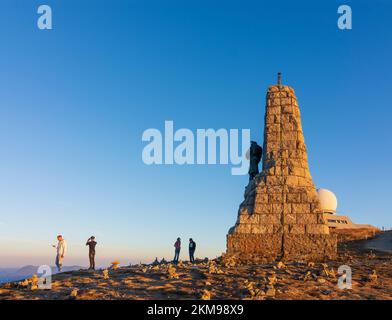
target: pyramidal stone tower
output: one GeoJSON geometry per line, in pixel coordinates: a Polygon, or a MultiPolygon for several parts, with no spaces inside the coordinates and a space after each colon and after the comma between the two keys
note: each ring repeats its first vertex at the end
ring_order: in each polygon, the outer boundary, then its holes
{"type": "Polygon", "coordinates": [[[227,256],[233,256],[244,262],[271,262],[276,260],[293,261],[303,260],[308,261],[321,261],[335,258],[337,249],[336,237],[330,234],[327,224],[319,210],[319,202],[316,190],[309,169],[307,152],[303,134],[299,107],[295,93],[291,87],[281,84],[279,73],[278,84],[270,86],[267,91],[262,166],[262,172],[250,181],[245,191],[245,199],[240,206],[236,223],[229,231],[227,238],[227,256]]]}

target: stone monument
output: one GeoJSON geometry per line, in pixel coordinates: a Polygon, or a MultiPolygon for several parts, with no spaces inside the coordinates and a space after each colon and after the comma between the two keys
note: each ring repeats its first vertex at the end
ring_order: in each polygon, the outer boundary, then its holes
{"type": "Polygon", "coordinates": [[[227,256],[234,256],[241,261],[257,263],[262,262],[271,262],[276,260],[293,261],[320,261],[332,259],[336,256],[337,247],[336,236],[329,233],[329,228],[320,209],[320,205],[316,189],[313,183],[308,166],[308,159],[301,122],[300,112],[295,92],[291,87],[281,84],[281,74],[278,74],[278,84],[269,86],[266,99],[266,105],[262,162],[262,172],[251,179],[245,191],[245,199],[240,206],[236,223],[229,231],[227,238],[227,256]]]}

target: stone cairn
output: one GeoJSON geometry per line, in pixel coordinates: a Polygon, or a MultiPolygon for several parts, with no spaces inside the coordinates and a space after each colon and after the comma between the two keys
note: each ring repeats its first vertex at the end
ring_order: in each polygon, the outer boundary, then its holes
{"type": "Polygon", "coordinates": [[[236,223],[229,231],[227,238],[227,257],[234,256],[239,260],[246,263],[256,263],[271,262],[276,260],[293,261],[321,261],[335,258],[337,249],[336,237],[329,233],[329,229],[323,215],[319,210],[319,202],[316,189],[309,171],[307,154],[301,122],[300,112],[294,90],[290,87],[281,84],[281,77],[279,73],[277,85],[273,85],[268,88],[266,103],[262,172],[255,177],[248,185],[245,190],[245,199],[240,206],[236,223]]]}

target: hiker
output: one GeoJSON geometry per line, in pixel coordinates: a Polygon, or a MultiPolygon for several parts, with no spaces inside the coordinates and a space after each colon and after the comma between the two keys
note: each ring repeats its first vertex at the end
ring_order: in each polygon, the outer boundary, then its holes
{"type": "Polygon", "coordinates": [[[196,244],[191,237],[189,240],[189,254],[190,262],[193,263],[194,263],[195,259],[194,258],[194,253],[196,249],[196,244]]]}
{"type": "Polygon", "coordinates": [[[175,255],[173,261],[174,264],[177,264],[179,259],[179,256],[181,248],[181,239],[179,238],[177,238],[177,240],[174,245],[175,249],[175,255]]]}
{"type": "Polygon", "coordinates": [[[63,235],[58,235],[57,238],[58,242],[57,247],[54,245],[52,246],[56,248],[57,253],[56,258],[56,262],[55,262],[58,269],[58,272],[61,272],[62,264],[67,248],[67,244],[65,240],[62,236],[63,235]]]}
{"type": "Polygon", "coordinates": [[[95,270],[95,248],[97,243],[94,236],[92,236],[87,240],[86,245],[87,246],[89,246],[89,258],[90,266],[88,270],[95,270]]]}

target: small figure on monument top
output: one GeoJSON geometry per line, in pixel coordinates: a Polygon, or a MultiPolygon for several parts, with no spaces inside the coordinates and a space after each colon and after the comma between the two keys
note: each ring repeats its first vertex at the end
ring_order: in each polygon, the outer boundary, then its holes
{"type": "Polygon", "coordinates": [[[249,181],[252,181],[257,174],[259,174],[259,170],[258,165],[261,160],[262,156],[262,147],[258,145],[256,141],[251,141],[251,145],[249,151],[249,156],[250,164],[248,174],[249,172],[249,181]]]}
{"type": "Polygon", "coordinates": [[[282,85],[282,76],[281,72],[278,72],[278,78],[277,83],[279,86],[282,85]]]}

